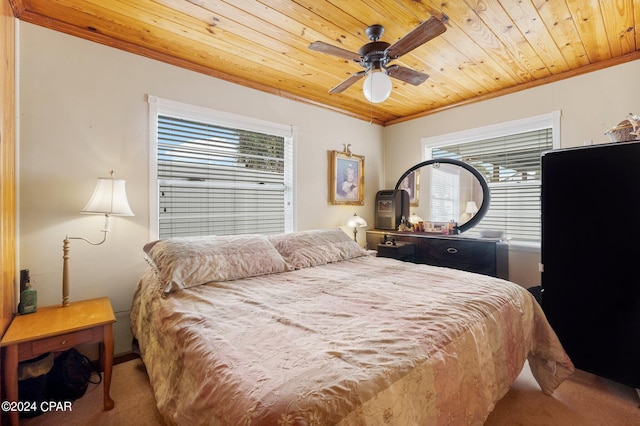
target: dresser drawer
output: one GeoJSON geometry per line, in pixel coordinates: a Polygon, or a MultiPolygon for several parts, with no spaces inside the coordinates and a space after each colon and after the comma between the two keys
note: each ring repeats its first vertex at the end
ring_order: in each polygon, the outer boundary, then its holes
{"type": "Polygon", "coordinates": [[[427,254],[432,261],[458,262],[472,264],[480,264],[490,262],[495,258],[495,251],[491,245],[478,242],[470,241],[442,240],[433,239],[429,241],[426,248],[427,254]]]}
{"type": "Polygon", "coordinates": [[[378,256],[381,257],[394,258],[394,259],[412,262],[414,261],[414,244],[403,242],[398,242],[394,245],[384,244],[380,244],[377,246],[378,256]]]}
{"type": "Polygon", "coordinates": [[[80,344],[93,342],[95,339],[101,336],[94,336],[95,329],[91,328],[61,335],[24,343],[19,345],[19,358],[22,360],[32,358],[46,352],[64,351],[80,344]]]}
{"type": "Polygon", "coordinates": [[[477,241],[431,238],[423,240],[420,248],[421,250],[419,262],[437,266],[441,266],[494,276],[497,276],[496,263],[496,255],[495,244],[477,241]]]}

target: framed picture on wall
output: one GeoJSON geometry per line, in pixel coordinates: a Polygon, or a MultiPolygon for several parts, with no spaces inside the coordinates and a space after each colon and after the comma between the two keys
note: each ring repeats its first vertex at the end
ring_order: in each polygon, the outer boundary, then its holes
{"type": "Polygon", "coordinates": [[[420,170],[415,170],[403,179],[399,188],[408,192],[410,202],[410,206],[419,206],[419,192],[420,188],[419,184],[420,170]]]}
{"type": "Polygon", "coordinates": [[[329,151],[330,163],[329,172],[330,182],[329,199],[331,204],[340,205],[364,205],[364,156],[354,155],[349,152],[329,151]]]}

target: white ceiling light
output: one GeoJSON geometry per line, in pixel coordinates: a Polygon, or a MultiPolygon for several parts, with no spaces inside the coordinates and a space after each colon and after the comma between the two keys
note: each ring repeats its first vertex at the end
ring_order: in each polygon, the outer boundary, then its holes
{"type": "Polygon", "coordinates": [[[372,103],[379,103],[384,101],[391,95],[392,85],[390,77],[384,72],[379,71],[377,72],[371,72],[365,79],[363,85],[363,92],[365,97],[372,103]]]}

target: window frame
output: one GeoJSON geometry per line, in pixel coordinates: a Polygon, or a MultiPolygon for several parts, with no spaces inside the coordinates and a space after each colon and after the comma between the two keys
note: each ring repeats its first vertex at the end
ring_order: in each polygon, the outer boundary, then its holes
{"type": "Polygon", "coordinates": [[[155,240],[159,238],[159,207],[158,156],[158,115],[167,115],[183,119],[209,123],[219,126],[256,132],[285,137],[285,151],[288,151],[289,157],[285,162],[285,181],[284,232],[292,232],[295,228],[295,186],[293,176],[295,176],[295,143],[297,136],[297,128],[292,125],[285,125],[226,112],[161,98],[153,95],[148,95],[147,100],[149,108],[149,226],[150,240],[155,240]]]}
{"type": "MultiPolygon", "coordinates": [[[[549,113],[539,115],[480,127],[427,137],[421,138],[421,143],[422,161],[426,161],[431,159],[431,149],[435,147],[444,147],[452,145],[461,144],[488,139],[502,137],[532,131],[550,128],[552,135],[552,149],[556,149],[560,148],[560,129],[561,111],[557,110],[549,113]]],[[[540,248],[540,242],[511,241],[511,245],[518,246],[524,248],[528,247],[538,249],[540,248]]]]}

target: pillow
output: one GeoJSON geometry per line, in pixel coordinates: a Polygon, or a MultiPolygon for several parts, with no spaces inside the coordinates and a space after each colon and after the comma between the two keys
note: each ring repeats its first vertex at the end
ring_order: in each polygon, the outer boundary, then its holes
{"type": "Polygon", "coordinates": [[[238,236],[176,237],[147,243],[143,249],[150,263],[155,270],[164,292],[168,293],[180,289],[192,287],[213,281],[226,281],[255,276],[288,271],[285,261],[265,237],[257,235],[240,235],[238,236]]]}
{"type": "Polygon", "coordinates": [[[268,236],[268,238],[292,269],[298,269],[347,260],[358,257],[367,255],[366,251],[361,247],[340,228],[332,229],[314,230],[268,236]]]}

